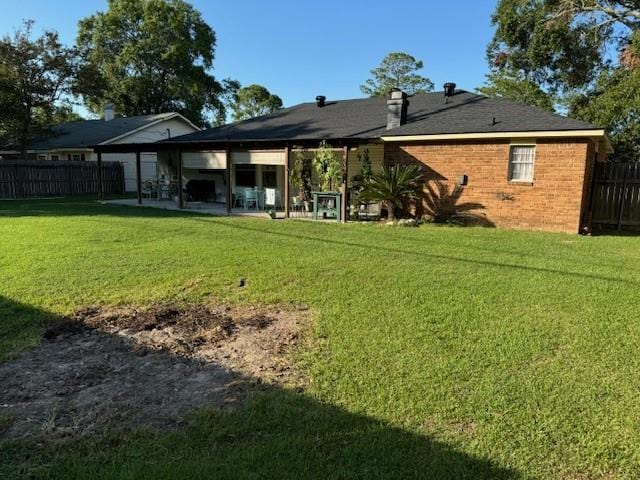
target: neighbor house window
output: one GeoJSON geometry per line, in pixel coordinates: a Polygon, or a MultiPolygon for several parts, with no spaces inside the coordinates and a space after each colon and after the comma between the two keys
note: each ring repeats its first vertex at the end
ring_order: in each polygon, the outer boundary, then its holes
{"type": "Polygon", "coordinates": [[[513,181],[532,182],[533,180],[534,165],[535,161],[535,145],[528,145],[526,146],[512,146],[510,154],[509,175],[509,180],[513,181]]]}
{"type": "Polygon", "coordinates": [[[51,156],[51,160],[54,161],[58,161],[59,159],[59,155],[52,154],[51,156]]]}
{"type": "Polygon", "coordinates": [[[39,154],[37,157],[38,160],[46,160],[47,158],[48,157],[44,154],[39,154]]]}
{"type": "Polygon", "coordinates": [[[80,161],[81,159],[81,155],[79,154],[72,154],[72,160],[75,161],[80,161]]]}

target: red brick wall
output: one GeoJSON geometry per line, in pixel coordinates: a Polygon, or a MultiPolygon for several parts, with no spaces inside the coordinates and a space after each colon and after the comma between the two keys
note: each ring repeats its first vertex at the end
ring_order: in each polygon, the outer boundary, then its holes
{"type": "Polygon", "coordinates": [[[468,183],[458,203],[474,202],[485,207],[474,212],[486,216],[487,220],[499,227],[530,229],[576,233],[580,230],[583,212],[588,205],[588,193],[591,175],[593,152],[592,142],[586,139],[541,139],[537,141],[533,183],[528,184],[516,183],[508,181],[508,170],[510,146],[509,141],[425,143],[385,143],[385,162],[389,164],[402,163],[418,163],[424,168],[426,178],[431,181],[439,179],[454,185],[458,176],[464,174],[468,175],[468,183]]]}

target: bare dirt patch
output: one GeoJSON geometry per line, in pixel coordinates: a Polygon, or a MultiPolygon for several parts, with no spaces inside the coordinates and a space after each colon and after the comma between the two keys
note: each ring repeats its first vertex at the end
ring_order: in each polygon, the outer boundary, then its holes
{"type": "Polygon", "coordinates": [[[302,385],[303,380],[290,363],[290,352],[298,343],[301,329],[307,316],[304,308],[208,306],[199,304],[180,307],[173,305],[155,305],[145,309],[129,307],[113,308],[86,308],[46,331],[41,345],[11,362],[0,365],[0,414],[5,420],[0,431],[0,438],[13,438],[41,433],[61,435],[90,433],[107,426],[170,428],[183,423],[185,414],[202,407],[229,408],[241,404],[249,386],[257,384],[302,385]]]}

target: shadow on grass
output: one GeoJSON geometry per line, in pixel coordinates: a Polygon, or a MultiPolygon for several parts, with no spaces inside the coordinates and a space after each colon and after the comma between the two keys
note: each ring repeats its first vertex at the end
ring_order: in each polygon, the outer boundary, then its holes
{"type": "MultiPolygon", "coordinates": [[[[231,411],[211,409],[192,414],[187,426],[168,431],[113,426],[108,430],[86,436],[44,441],[31,438],[4,441],[0,446],[0,477],[7,478],[354,478],[512,479],[520,477],[517,472],[458,450],[428,436],[404,430],[382,421],[346,411],[340,407],[319,401],[310,395],[274,386],[257,385],[253,379],[225,369],[226,374],[251,385],[246,403],[231,411]]],[[[119,346],[99,370],[100,375],[84,388],[77,387],[70,394],[86,397],[89,390],[99,388],[110,365],[118,365],[124,355],[129,359],[128,369],[151,378],[148,383],[156,382],[158,398],[166,388],[180,388],[180,383],[167,385],[157,368],[177,362],[194,364],[182,370],[181,381],[188,383],[193,375],[202,375],[204,368],[219,368],[160,351],[146,352],[112,335],[100,332],[103,341],[116,342],[119,346]]],[[[21,396],[19,390],[47,389],[59,377],[59,366],[53,361],[41,367],[48,371],[33,377],[26,376],[23,385],[3,390],[2,396],[21,396]]],[[[3,298],[2,309],[27,318],[45,318],[48,313],[3,298]]],[[[24,353],[16,362],[35,355],[52,344],[47,344],[24,353]]],[[[141,385],[131,385],[137,393],[131,400],[145,403],[141,385]]],[[[107,417],[113,404],[108,397],[100,408],[107,417]]],[[[84,378],[91,372],[79,372],[78,378],[84,378]]],[[[35,401],[24,395],[23,402],[35,401]]],[[[12,410],[5,406],[3,415],[12,410]]],[[[63,341],[73,342],[73,335],[63,341]]],[[[0,404],[11,404],[0,399],[0,404]]]]}

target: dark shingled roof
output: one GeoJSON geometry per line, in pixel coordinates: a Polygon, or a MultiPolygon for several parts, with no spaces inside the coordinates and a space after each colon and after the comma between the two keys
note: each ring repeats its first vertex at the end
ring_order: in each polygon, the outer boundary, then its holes
{"type": "Polygon", "coordinates": [[[416,95],[409,98],[408,118],[406,124],[390,130],[386,130],[387,108],[387,99],[382,97],[335,101],[328,101],[324,107],[318,107],[315,102],[301,104],[263,116],[173,138],[170,143],[193,142],[257,141],[335,139],[372,139],[387,135],[415,135],[534,131],[577,130],[598,128],[586,122],[572,119],[537,108],[502,99],[491,98],[459,90],[445,105],[443,92],[416,95]]]}
{"type": "MultiPolygon", "coordinates": [[[[102,119],[96,120],[84,120],[65,123],[51,127],[48,132],[33,140],[29,146],[30,150],[46,151],[59,149],[88,148],[128,133],[158,121],[175,116],[175,113],[164,113],[160,114],[128,117],[119,117],[107,122],[102,119]]],[[[18,150],[18,145],[0,144],[0,151],[18,150]]]]}

